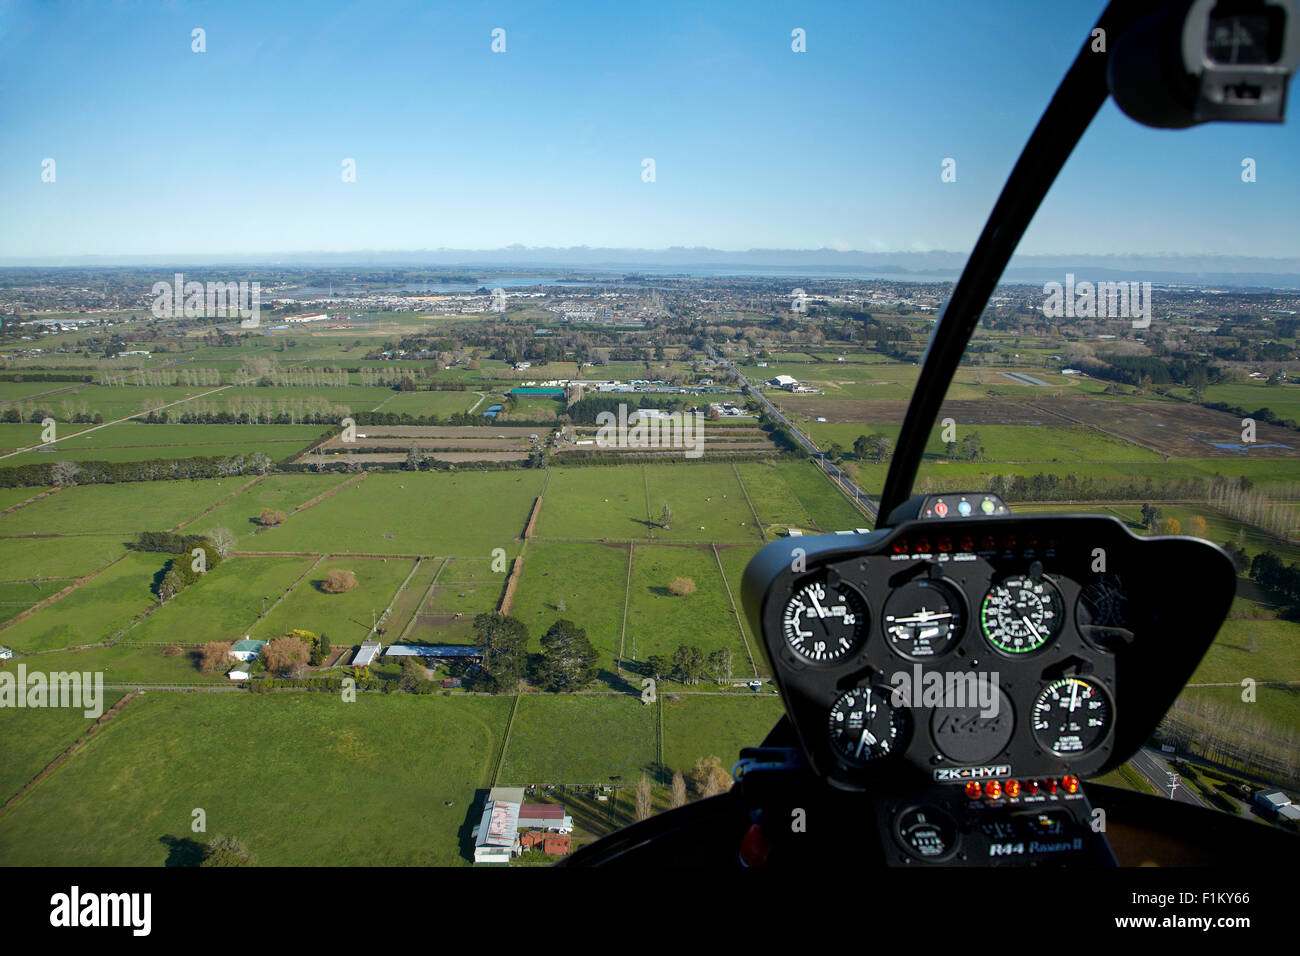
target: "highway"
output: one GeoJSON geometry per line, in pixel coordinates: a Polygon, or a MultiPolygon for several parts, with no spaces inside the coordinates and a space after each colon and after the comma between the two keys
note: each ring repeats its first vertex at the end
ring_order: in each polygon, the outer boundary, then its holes
{"type": "Polygon", "coordinates": [[[836,484],[869,515],[873,523],[877,520],[878,506],[877,499],[869,495],[854,483],[850,476],[825,456],[813,441],[779,411],[760,390],[757,384],[751,381],[727,359],[718,355],[710,344],[707,352],[720,366],[734,373],[742,385],[749,385],[751,394],[768,415],[787,427],[795,439],[809,454],[812,459],[827,475],[836,484]]]}
{"type": "MultiPolygon", "coordinates": [[[[1160,793],[1168,796],[1169,792],[1167,771],[1171,769],[1166,755],[1149,747],[1143,747],[1128,763],[1160,793]]],[[[1210,806],[1194,789],[1180,782],[1173,795],[1173,800],[1201,807],[1210,806]]]]}

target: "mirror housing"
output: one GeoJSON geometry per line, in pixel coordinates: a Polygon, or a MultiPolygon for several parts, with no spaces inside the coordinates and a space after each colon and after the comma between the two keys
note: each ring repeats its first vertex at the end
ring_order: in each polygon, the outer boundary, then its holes
{"type": "Polygon", "coordinates": [[[1131,118],[1145,125],[1160,128],[1184,128],[1207,122],[1284,122],[1288,84],[1300,61],[1300,11],[1295,0],[1174,0],[1135,22],[1115,40],[1107,66],[1107,84],[1117,104],[1131,118]]]}

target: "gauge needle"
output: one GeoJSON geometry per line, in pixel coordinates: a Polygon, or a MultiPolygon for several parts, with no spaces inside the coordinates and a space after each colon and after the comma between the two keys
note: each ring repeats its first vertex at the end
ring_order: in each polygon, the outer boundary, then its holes
{"type": "Polygon", "coordinates": [[[1079,685],[1077,681],[1072,683],[1072,693],[1070,701],[1069,710],[1071,713],[1076,709],[1078,696],[1079,685]]]}
{"type": "Polygon", "coordinates": [[[864,744],[872,745],[873,746],[877,743],[877,739],[870,732],[869,727],[864,727],[857,749],[855,756],[861,756],[864,744]]]}
{"type": "Polygon", "coordinates": [[[810,593],[810,598],[819,619],[824,619],[827,615],[823,608],[822,608],[815,595],[810,593]]]}
{"type": "Polygon", "coordinates": [[[1021,612],[1022,619],[1031,631],[1035,639],[1042,640],[1041,634],[1030,618],[1026,613],[1021,612]]]}

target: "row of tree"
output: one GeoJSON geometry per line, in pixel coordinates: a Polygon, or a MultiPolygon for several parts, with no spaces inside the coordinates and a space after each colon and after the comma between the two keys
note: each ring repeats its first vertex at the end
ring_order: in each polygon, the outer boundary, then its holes
{"type": "Polygon", "coordinates": [[[517,691],[523,680],[555,692],[579,691],[596,678],[598,654],[582,628],[566,619],[556,620],[541,638],[541,656],[534,661],[526,650],[529,636],[526,623],[508,615],[487,612],[475,616],[474,633],[482,658],[473,682],[476,688],[493,693],[517,691]]]}
{"type": "Polygon", "coordinates": [[[657,680],[668,678],[683,684],[696,684],[709,678],[722,684],[732,678],[734,660],[731,650],[724,647],[706,655],[698,646],[680,644],[670,657],[662,655],[652,655],[647,658],[646,667],[649,675],[657,680]]]}

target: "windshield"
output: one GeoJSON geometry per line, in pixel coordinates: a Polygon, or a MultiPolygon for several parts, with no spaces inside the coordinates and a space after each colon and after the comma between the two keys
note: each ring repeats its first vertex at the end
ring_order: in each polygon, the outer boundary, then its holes
{"type": "MultiPolygon", "coordinates": [[[[0,120],[8,145],[0,172],[0,724],[6,740],[0,785],[0,860],[11,865],[527,865],[551,863],[627,825],[727,790],[740,748],[759,744],[785,712],[738,592],[748,560],[772,540],[877,526],[876,502],[935,321],[1021,148],[1097,15],[1099,3],[968,3],[727,7],[502,6],[484,17],[444,4],[225,6],[10,4],[0,14],[0,120]],[[364,807],[365,837],[339,834],[364,807]]],[[[1147,131],[1107,105],[1049,195],[974,335],[936,423],[915,491],[994,491],[1018,510],[1103,511],[1146,533],[1193,534],[1224,545],[1242,572],[1232,618],[1149,749],[1106,782],[1161,794],[1182,774],[1181,798],[1240,814],[1246,786],[1296,786],[1295,618],[1300,617],[1296,326],[1300,308],[1296,126],[1147,131]]]]}

